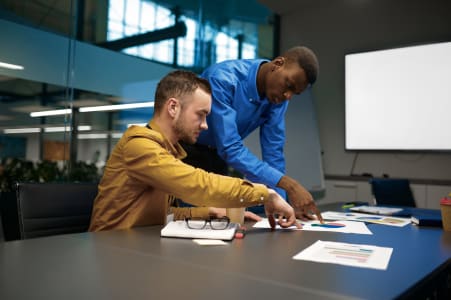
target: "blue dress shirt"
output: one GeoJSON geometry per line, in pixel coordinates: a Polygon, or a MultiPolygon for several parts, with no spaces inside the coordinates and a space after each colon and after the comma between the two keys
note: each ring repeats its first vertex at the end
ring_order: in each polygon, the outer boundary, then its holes
{"type": "Polygon", "coordinates": [[[278,104],[271,104],[267,98],[260,98],[257,88],[257,73],[261,64],[269,61],[262,59],[246,59],[244,60],[230,60],[213,65],[204,71],[201,76],[209,81],[212,87],[212,109],[210,114],[207,118],[208,130],[202,132],[197,143],[217,148],[219,156],[225,160],[227,164],[245,175],[247,179],[264,184],[277,190],[282,196],[286,197],[285,191],[275,187],[285,173],[284,145],[285,141],[285,122],[284,117],[288,104],[288,100],[278,104]],[[262,161],[244,145],[243,140],[253,131],[260,127],[260,141],[262,156],[262,161]]]}

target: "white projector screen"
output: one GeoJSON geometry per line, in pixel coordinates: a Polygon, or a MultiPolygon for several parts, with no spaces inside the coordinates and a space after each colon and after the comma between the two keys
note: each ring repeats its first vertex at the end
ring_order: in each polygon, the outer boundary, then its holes
{"type": "Polygon", "coordinates": [[[345,146],[347,150],[412,150],[451,151],[451,42],[447,42],[393,49],[350,54],[345,55],[345,146]]]}

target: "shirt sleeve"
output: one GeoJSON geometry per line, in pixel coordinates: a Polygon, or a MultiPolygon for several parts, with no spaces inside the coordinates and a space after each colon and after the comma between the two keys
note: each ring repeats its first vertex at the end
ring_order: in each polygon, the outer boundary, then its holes
{"type": "Polygon", "coordinates": [[[171,211],[174,215],[174,219],[177,220],[183,220],[188,217],[195,218],[205,218],[205,219],[209,217],[209,209],[206,207],[171,207],[171,211]]]}
{"type": "MultiPolygon", "coordinates": [[[[269,112],[269,117],[265,120],[267,121],[260,126],[260,142],[261,146],[262,160],[266,162],[281,173],[278,182],[282,176],[286,173],[286,166],[284,153],[285,139],[285,113],[289,102],[284,102],[283,105],[274,106],[269,112]]],[[[286,199],[286,193],[283,189],[272,186],[280,194],[286,199]]]]}
{"type": "Polygon", "coordinates": [[[271,121],[261,128],[261,138],[262,154],[263,161],[253,154],[245,145],[239,133],[236,122],[236,110],[231,106],[232,97],[231,92],[233,88],[232,84],[226,85],[223,81],[213,78],[209,78],[211,84],[214,91],[212,108],[209,125],[215,134],[215,144],[218,150],[218,154],[227,162],[227,164],[245,175],[248,180],[262,183],[272,188],[277,189],[280,194],[285,197],[285,192],[275,187],[284,174],[285,168],[285,162],[283,157],[284,129],[283,115],[286,109],[285,106],[278,106],[271,114],[271,121]]]}
{"type": "Polygon", "coordinates": [[[183,200],[191,204],[201,207],[213,206],[226,208],[229,207],[245,207],[263,204],[268,198],[268,190],[263,185],[257,185],[245,180],[209,173],[201,169],[195,168],[182,162],[164,148],[156,141],[151,140],[147,138],[136,137],[129,140],[124,147],[124,159],[127,166],[128,176],[146,184],[183,200]]]}

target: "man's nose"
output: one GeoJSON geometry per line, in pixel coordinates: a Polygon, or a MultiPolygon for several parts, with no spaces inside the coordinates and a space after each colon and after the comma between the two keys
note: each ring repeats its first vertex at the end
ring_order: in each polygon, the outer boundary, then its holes
{"type": "Polygon", "coordinates": [[[201,125],[201,129],[203,130],[207,130],[208,129],[208,125],[206,119],[202,121],[201,125]]]}

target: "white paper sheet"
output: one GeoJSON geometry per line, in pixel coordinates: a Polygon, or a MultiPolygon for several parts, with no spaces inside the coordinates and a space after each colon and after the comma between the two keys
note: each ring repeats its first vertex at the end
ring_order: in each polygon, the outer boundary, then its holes
{"type": "Polygon", "coordinates": [[[351,212],[339,212],[327,211],[321,213],[323,219],[328,220],[342,221],[346,220],[351,221],[358,221],[363,222],[374,223],[391,226],[402,227],[406,225],[411,224],[411,218],[404,218],[388,216],[379,215],[371,214],[367,214],[351,212]]]}
{"type": "Polygon", "coordinates": [[[381,247],[369,245],[342,243],[317,240],[318,241],[294,256],[293,259],[298,260],[304,260],[325,263],[331,263],[357,267],[368,268],[383,270],[387,269],[393,248],[381,247]]]}
{"type": "MultiPolygon", "coordinates": [[[[325,224],[321,224],[319,221],[313,220],[315,221],[299,221],[302,225],[302,229],[298,229],[294,226],[287,228],[286,229],[295,230],[320,231],[328,231],[346,233],[368,234],[372,234],[372,233],[363,222],[348,221],[332,222],[326,222],[325,224]]],[[[267,218],[263,218],[262,220],[254,224],[253,227],[258,228],[270,228],[269,222],[267,218]]],[[[284,229],[286,228],[282,228],[278,225],[276,225],[276,229],[284,229]]]]}
{"type": "Polygon", "coordinates": [[[208,246],[214,246],[227,245],[227,243],[222,240],[210,239],[193,239],[192,241],[195,243],[199,244],[197,245],[208,246]]]}
{"type": "Polygon", "coordinates": [[[392,215],[396,213],[400,212],[404,209],[400,208],[387,207],[379,206],[375,206],[361,205],[363,206],[358,206],[349,208],[350,211],[356,212],[373,214],[382,215],[392,215]]]}

